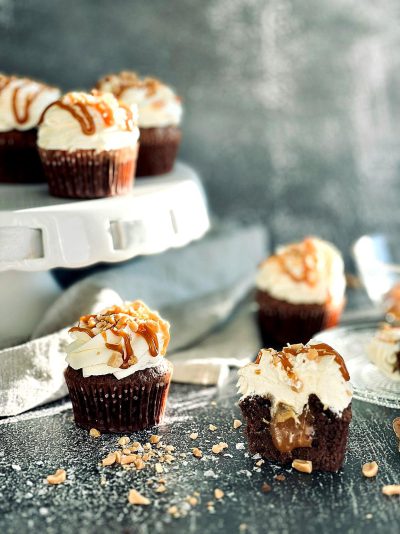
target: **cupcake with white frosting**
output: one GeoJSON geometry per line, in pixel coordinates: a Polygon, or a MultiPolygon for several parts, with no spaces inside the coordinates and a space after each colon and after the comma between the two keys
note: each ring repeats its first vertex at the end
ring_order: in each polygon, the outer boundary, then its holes
{"type": "Polygon", "coordinates": [[[140,130],[140,144],[137,168],[137,176],[151,176],[164,174],[172,171],[181,139],[181,131],[179,127],[182,116],[182,105],[180,97],[171,88],[155,78],[139,78],[135,72],[123,71],[117,74],[111,74],[101,79],[96,85],[99,90],[112,92],[116,97],[128,105],[138,105],[138,122],[140,130]]]}
{"type": "Polygon", "coordinates": [[[400,382],[400,327],[394,327],[384,324],[378,331],[375,336],[371,341],[367,349],[368,355],[371,362],[387,377],[394,381],[400,382]]]}
{"type": "Polygon", "coordinates": [[[67,93],[48,107],[39,126],[38,139],[39,150],[51,193],[55,196],[75,198],[95,198],[126,194],[132,190],[136,164],[139,134],[134,107],[130,107],[118,101],[112,94],[92,91],[92,93],[74,92],[67,93]]]}
{"type": "Polygon", "coordinates": [[[40,182],[45,180],[42,167],[37,149],[37,128],[42,114],[47,106],[59,98],[60,94],[59,89],[30,79],[14,76],[7,76],[0,73],[0,182],[19,183],[40,182]]]}
{"type": "Polygon", "coordinates": [[[346,285],[343,260],[340,253],[332,244],[314,237],[309,237],[299,243],[295,243],[279,248],[276,254],[270,257],[259,266],[256,281],[257,292],[256,296],[259,307],[259,323],[265,345],[275,346],[298,341],[306,344],[315,333],[337,324],[344,306],[346,285]]]}
{"type": "Polygon", "coordinates": [[[68,366],[65,372],[65,377],[73,407],[75,422],[80,426],[88,429],[95,428],[102,432],[131,432],[157,425],[162,419],[165,410],[172,371],[172,365],[165,357],[170,338],[168,322],[164,321],[157,313],[151,310],[142,301],[135,301],[108,308],[97,314],[82,316],[76,326],[72,327],[69,331],[74,340],[66,349],[68,366]]]}

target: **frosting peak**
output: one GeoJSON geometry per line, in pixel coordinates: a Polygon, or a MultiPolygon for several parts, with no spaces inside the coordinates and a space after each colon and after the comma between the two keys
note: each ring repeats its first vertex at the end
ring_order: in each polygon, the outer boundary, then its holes
{"type": "Polygon", "coordinates": [[[59,89],[28,78],[21,78],[14,76],[7,76],[0,73],[0,131],[3,132],[14,130],[28,130],[34,128],[38,125],[42,114],[47,106],[59,98],[60,94],[59,89]]]}
{"type": "Polygon", "coordinates": [[[293,243],[278,249],[277,253],[262,263],[257,274],[256,284],[259,289],[266,291],[275,298],[294,303],[311,303],[322,304],[328,302],[340,305],[344,297],[345,288],[344,263],[338,250],[330,243],[314,237],[309,237],[298,243],[293,243]]]}
{"type": "Polygon", "coordinates": [[[112,373],[117,378],[122,378],[129,375],[138,370],[162,364],[169,342],[169,323],[165,321],[155,312],[151,310],[141,301],[127,302],[120,306],[115,306],[108,308],[97,314],[86,315],[81,317],[77,326],[72,327],[69,332],[76,340],[67,347],[67,361],[73,369],[83,369],[83,376],[106,374],[112,373]]]}
{"type": "Polygon", "coordinates": [[[44,113],[42,122],[39,128],[38,144],[41,148],[53,150],[65,150],[86,149],[109,150],[135,146],[139,136],[136,120],[137,110],[135,106],[130,107],[119,101],[110,93],[102,93],[98,91],[92,91],[91,93],[75,92],[68,93],[50,105],[44,113]]]}
{"type": "Polygon", "coordinates": [[[257,358],[256,362],[248,364],[239,370],[239,391],[243,397],[257,395],[269,398],[271,402],[272,412],[276,411],[279,405],[284,405],[291,408],[298,417],[302,413],[310,395],[314,394],[319,398],[325,409],[328,408],[335,413],[341,413],[350,403],[352,394],[349,382],[349,375],[343,359],[330,345],[319,343],[304,345],[300,344],[288,346],[279,352],[273,349],[262,349],[257,358]]]}
{"type": "Polygon", "coordinates": [[[138,106],[139,118],[139,126],[144,128],[157,127],[162,127],[180,124],[182,113],[182,107],[181,100],[172,89],[156,78],[147,77],[142,79],[135,72],[127,71],[123,71],[119,73],[108,75],[99,80],[96,87],[100,90],[110,92],[130,106],[135,104],[138,106]]]}

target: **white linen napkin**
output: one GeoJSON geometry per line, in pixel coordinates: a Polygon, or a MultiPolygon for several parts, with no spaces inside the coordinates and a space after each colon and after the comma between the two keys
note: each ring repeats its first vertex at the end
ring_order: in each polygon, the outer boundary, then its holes
{"type": "Polygon", "coordinates": [[[171,324],[171,341],[168,356],[174,365],[173,381],[210,385],[221,384],[228,374],[229,366],[241,365],[255,355],[261,345],[254,319],[254,309],[250,295],[256,267],[266,254],[266,232],[261,226],[223,228],[210,234],[202,240],[182,249],[171,250],[161,255],[145,257],[95,273],[68,288],[49,309],[27,343],[0,351],[0,416],[16,415],[31,408],[59,399],[67,393],[63,375],[65,364],[64,348],[69,341],[67,330],[82,314],[99,312],[103,308],[125,300],[142,299],[151,307],[158,310],[171,324]]]}

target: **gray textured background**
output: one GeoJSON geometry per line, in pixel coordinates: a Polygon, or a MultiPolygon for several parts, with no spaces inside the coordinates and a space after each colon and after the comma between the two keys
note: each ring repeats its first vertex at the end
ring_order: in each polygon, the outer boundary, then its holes
{"type": "Polygon", "coordinates": [[[101,74],[128,67],[156,75],[175,85],[185,101],[184,141],[180,156],[201,171],[215,214],[249,220],[261,220],[268,225],[275,240],[283,241],[307,233],[316,233],[333,240],[346,252],[352,240],[362,232],[400,225],[399,195],[400,129],[399,67],[400,57],[400,3],[396,0],[292,0],[112,0],[0,0],[0,70],[32,75],[60,85],[65,88],[90,87],[101,74]]]}

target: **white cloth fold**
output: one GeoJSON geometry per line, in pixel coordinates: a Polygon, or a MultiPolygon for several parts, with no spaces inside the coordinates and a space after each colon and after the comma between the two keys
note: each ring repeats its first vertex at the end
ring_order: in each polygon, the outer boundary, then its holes
{"type": "Polygon", "coordinates": [[[142,299],[151,307],[157,309],[171,324],[171,341],[168,356],[174,364],[174,381],[209,385],[222,383],[227,375],[229,366],[239,365],[253,356],[260,346],[251,299],[246,298],[253,285],[255,269],[266,253],[266,237],[264,229],[258,226],[222,229],[183,249],[171,250],[161,255],[142,258],[91,275],[64,291],[49,309],[27,343],[0,351],[0,416],[15,415],[39,405],[59,399],[67,393],[63,375],[65,364],[64,348],[69,339],[67,330],[82,314],[98,312],[103,308],[123,300],[142,299]]]}

